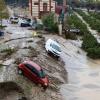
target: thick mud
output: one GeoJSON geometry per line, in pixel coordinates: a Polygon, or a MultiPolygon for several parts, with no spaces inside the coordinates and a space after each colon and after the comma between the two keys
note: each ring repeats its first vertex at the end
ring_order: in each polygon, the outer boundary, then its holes
{"type": "MultiPolygon", "coordinates": [[[[10,89],[12,85],[8,85],[7,88],[7,89],[11,91],[6,92],[8,93],[4,92],[5,91],[5,87],[2,89],[1,90],[3,94],[1,94],[1,98],[0,100],[20,100],[17,98],[22,97],[23,97],[23,95],[29,100],[62,100],[62,97],[60,91],[60,86],[63,84],[67,83],[67,72],[64,67],[64,63],[60,58],[59,60],[54,57],[55,56],[50,55],[46,52],[44,47],[45,43],[45,37],[33,37],[31,36],[24,38],[26,37],[23,37],[20,39],[15,35],[14,39],[11,39],[11,38],[6,41],[6,40],[1,43],[2,47],[0,50],[1,51],[0,56],[0,61],[3,66],[1,66],[1,70],[2,70],[0,73],[1,82],[6,82],[4,83],[11,81],[17,84],[23,91],[23,94],[22,94],[14,88],[15,89],[10,89]],[[49,86],[45,92],[42,87],[33,83],[33,82],[26,78],[26,77],[18,75],[17,72],[17,68],[18,64],[24,61],[25,60],[31,60],[35,62],[41,66],[42,66],[46,74],[48,75],[49,79],[49,86]],[[13,49],[13,53],[12,51],[13,49]],[[18,95],[20,94],[20,96],[18,95]],[[10,99],[7,99],[8,98],[10,99]]],[[[28,35],[28,33],[24,33],[28,35]]],[[[11,35],[12,37],[12,34],[11,35]]],[[[2,85],[1,86],[2,88],[2,85]]]]}
{"type": "Polygon", "coordinates": [[[8,81],[10,82],[4,82],[0,83],[0,100],[22,100],[23,97],[27,99],[26,100],[28,99],[24,96],[24,94],[22,88],[12,81],[8,81]]]}

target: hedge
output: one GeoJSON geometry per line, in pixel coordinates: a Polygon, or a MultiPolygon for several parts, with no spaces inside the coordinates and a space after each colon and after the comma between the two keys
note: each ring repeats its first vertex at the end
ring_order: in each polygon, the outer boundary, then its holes
{"type": "Polygon", "coordinates": [[[89,33],[89,32],[86,25],[81,21],[82,20],[78,18],[77,15],[73,14],[72,15],[67,17],[67,23],[69,26],[71,28],[76,27],[74,28],[80,29],[80,35],[83,35],[89,33]]]}
{"type": "Polygon", "coordinates": [[[99,20],[100,20],[100,12],[89,12],[90,15],[99,20]]]}
{"type": "Polygon", "coordinates": [[[91,58],[95,59],[100,58],[100,45],[97,41],[95,37],[91,34],[88,34],[84,35],[83,39],[82,48],[87,52],[87,56],[89,56],[91,58]]]}
{"type": "MultiPolygon", "coordinates": [[[[90,33],[86,34],[84,34],[83,39],[82,48],[87,52],[87,56],[88,56],[94,59],[100,58],[100,43],[98,43],[98,42],[94,36],[90,33]]],[[[90,15],[86,15],[83,11],[79,10],[76,11],[83,17],[83,18],[90,26],[91,28],[98,31],[99,33],[100,31],[100,21],[93,16],[92,17],[90,13],[90,15]]]]}
{"type": "Polygon", "coordinates": [[[49,13],[49,14],[44,15],[42,18],[43,23],[45,27],[47,27],[50,32],[58,32],[58,27],[56,22],[55,24],[54,18],[54,14],[53,13],[49,13]]]}
{"type": "Polygon", "coordinates": [[[99,33],[100,31],[100,21],[92,16],[90,15],[86,15],[86,13],[85,13],[81,10],[76,10],[76,12],[78,12],[83,18],[90,26],[91,28],[98,31],[99,33]]]}

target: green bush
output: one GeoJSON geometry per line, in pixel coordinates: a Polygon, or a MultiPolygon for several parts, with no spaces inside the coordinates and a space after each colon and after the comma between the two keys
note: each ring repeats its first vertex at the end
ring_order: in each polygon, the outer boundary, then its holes
{"type": "Polygon", "coordinates": [[[96,59],[100,58],[100,47],[96,47],[94,48],[90,48],[86,51],[88,51],[87,55],[92,58],[95,59],[96,59]]]}
{"type": "Polygon", "coordinates": [[[54,15],[55,14],[52,13],[48,14],[42,17],[42,19],[44,26],[48,28],[50,32],[58,32],[58,28],[57,23],[55,23],[54,19],[54,15]]]}
{"type": "Polygon", "coordinates": [[[100,58],[100,45],[95,38],[95,37],[90,34],[85,34],[87,35],[84,35],[83,39],[82,48],[87,52],[87,56],[88,56],[94,59],[100,58]]]}
{"type": "Polygon", "coordinates": [[[86,25],[77,17],[78,16],[74,14],[72,15],[67,17],[67,23],[69,26],[69,28],[73,28],[73,27],[77,29],[80,29],[80,35],[83,35],[89,33],[89,32],[86,25]]]}
{"type": "Polygon", "coordinates": [[[100,20],[100,12],[89,12],[90,15],[99,20],[100,20]]]}
{"type": "Polygon", "coordinates": [[[85,36],[84,34],[83,41],[82,48],[87,51],[88,48],[93,48],[98,46],[99,45],[97,41],[94,36],[93,36],[90,34],[86,34],[85,36]]]}
{"type": "Polygon", "coordinates": [[[86,15],[86,13],[85,13],[81,10],[76,10],[83,18],[90,26],[91,28],[98,31],[99,33],[100,31],[100,20],[97,19],[90,15],[86,15]]]}

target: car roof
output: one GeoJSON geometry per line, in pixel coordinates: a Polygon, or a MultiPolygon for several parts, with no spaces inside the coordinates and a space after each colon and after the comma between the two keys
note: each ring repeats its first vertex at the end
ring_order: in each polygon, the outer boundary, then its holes
{"type": "Polygon", "coordinates": [[[57,41],[50,39],[48,39],[47,42],[50,43],[54,44],[60,47],[59,43],[57,41]]]}
{"type": "Polygon", "coordinates": [[[32,61],[25,61],[22,63],[27,64],[34,66],[34,68],[36,68],[39,72],[42,68],[34,62],[32,61]]]}

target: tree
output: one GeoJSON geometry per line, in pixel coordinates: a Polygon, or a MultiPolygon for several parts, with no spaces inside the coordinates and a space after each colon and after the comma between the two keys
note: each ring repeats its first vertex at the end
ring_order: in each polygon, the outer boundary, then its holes
{"type": "Polygon", "coordinates": [[[0,26],[2,26],[2,19],[4,18],[8,18],[8,14],[5,2],[3,1],[5,0],[0,0],[0,17],[1,25],[0,26]]]}

